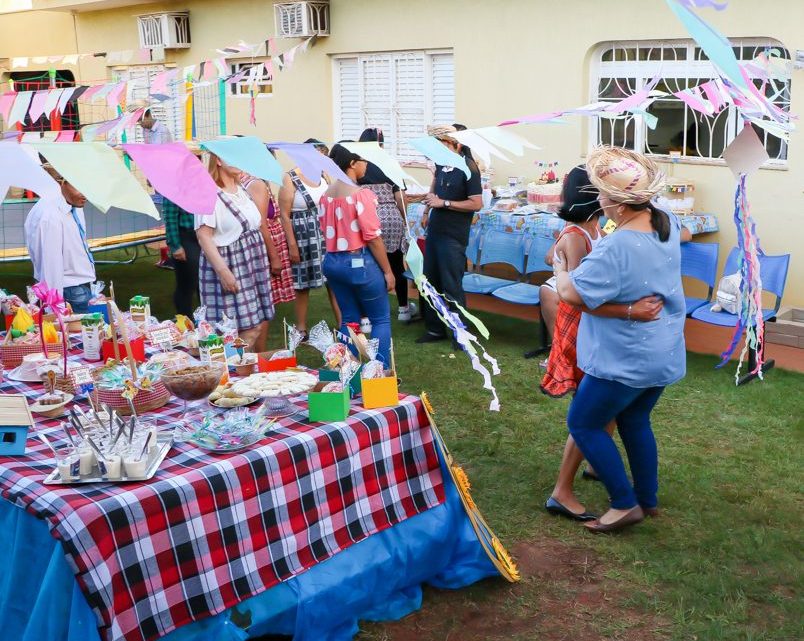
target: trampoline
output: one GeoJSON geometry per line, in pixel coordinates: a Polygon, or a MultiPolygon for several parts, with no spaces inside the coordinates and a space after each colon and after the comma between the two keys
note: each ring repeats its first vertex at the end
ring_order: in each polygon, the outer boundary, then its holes
{"type": "MultiPolygon", "coordinates": [[[[124,250],[124,256],[119,260],[110,261],[96,260],[98,264],[122,264],[134,262],[140,255],[141,249],[146,245],[165,240],[164,223],[141,213],[113,208],[106,214],[101,212],[89,202],[84,209],[87,226],[88,243],[93,254],[115,250],[124,250]]],[[[6,199],[0,206],[2,229],[0,233],[0,263],[19,262],[29,260],[24,235],[24,222],[28,213],[37,201],[33,199],[6,199]]],[[[161,211],[161,201],[155,197],[156,208],[161,211]]]]}

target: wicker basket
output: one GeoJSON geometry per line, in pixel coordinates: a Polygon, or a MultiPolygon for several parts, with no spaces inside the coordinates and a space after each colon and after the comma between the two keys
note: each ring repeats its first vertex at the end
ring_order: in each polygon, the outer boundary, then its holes
{"type": "MultiPolygon", "coordinates": [[[[150,390],[140,390],[133,400],[133,405],[138,415],[147,412],[163,407],[172,397],[163,384],[157,380],[150,390]]],[[[96,388],[92,393],[92,399],[96,408],[105,403],[115,410],[118,414],[126,416],[131,415],[131,408],[127,399],[123,397],[123,390],[108,390],[96,388]]],[[[94,378],[100,368],[92,373],[94,378]]]]}
{"type": "MultiPolygon", "coordinates": [[[[42,352],[42,346],[40,342],[22,344],[9,342],[0,344],[0,359],[5,369],[9,370],[17,367],[21,365],[25,356],[42,352]]],[[[59,333],[59,342],[54,344],[48,344],[47,349],[48,354],[64,357],[64,350],[61,335],[59,333]]]]}

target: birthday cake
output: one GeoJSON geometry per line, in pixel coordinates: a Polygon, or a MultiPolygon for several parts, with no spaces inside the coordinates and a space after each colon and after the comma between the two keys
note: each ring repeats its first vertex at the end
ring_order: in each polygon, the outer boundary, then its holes
{"type": "Polygon", "coordinates": [[[562,184],[558,182],[544,184],[532,183],[528,184],[527,199],[530,204],[538,205],[542,209],[550,208],[549,211],[556,211],[561,203],[562,184]]]}

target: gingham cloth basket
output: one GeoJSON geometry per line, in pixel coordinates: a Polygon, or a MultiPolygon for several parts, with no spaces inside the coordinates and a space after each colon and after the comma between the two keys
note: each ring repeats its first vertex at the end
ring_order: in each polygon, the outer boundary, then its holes
{"type": "MultiPolygon", "coordinates": [[[[138,415],[161,408],[170,400],[171,396],[161,381],[156,381],[149,390],[140,390],[132,401],[138,415]]],[[[124,390],[99,389],[96,387],[92,393],[92,399],[95,407],[105,404],[111,406],[119,415],[127,416],[131,415],[131,408],[127,400],[122,395],[124,390]]],[[[100,368],[93,371],[93,377],[97,380],[100,368]]]]}
{"type": "MultiPolygon", "coordinates": [[[[42,353],[42,347],[41,342],[23,344],[7,342],[0,344],[0,360],[6,370],[12,369],[21,365],[25,356],[37,353],[42,353]]],[[[59,332],[59,342],[55,344],[47,344],[47,351],[49,355],[64,357],[64,351],[61,334],[59,332]]]]}

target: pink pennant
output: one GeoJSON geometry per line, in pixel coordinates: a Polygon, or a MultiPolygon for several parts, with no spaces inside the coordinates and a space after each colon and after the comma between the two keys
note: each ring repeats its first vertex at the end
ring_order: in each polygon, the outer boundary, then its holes
{"type": "Polygon", "coordinates": [[[120,82],[111,89],[106,98],[107,104],[110,107],[114,107],[119,106],[122,98],[125,94],[125,91],[127,84],[126,82],[120,82]]]}
{"type": "Polygon", "coordinates": [[[73,142],[75,138],[76,131],[72,130],[63,130],[57,133],[56,142],[73,142]]]}
{"type": "Polygon", "coordinates": [[[716,80],[705,82],[701,87],[710,103],[713,105],[715,113],[719,113],[726,103],[722,96],[721,92],[716,80]]]}
{"type": "Polygon", "coordinates": [[[152,184],[157,192],[187,211],[197,215],[208,215],[213,212],[216,204],[218,188],[208,172],[199,160],[181,143],[169,143],[158,145],[134,144],[123,144],[124,149],[152,184]]]}
{"type": "Polygon", "coordinates": [[[211,80],[217,77],[217,70],[212,60],[206,60],[204,67],[203,76],[200,80],[211,80]]]}
{"type": "Polygon", "coordinates": [[[273,79],[274,75],[274,68],[273,61],[270,59],[264,63],[264,67],[268,76],[272,79],[273,79]]]}
{"type": "Polygon", "coordinates": [[[3,120],[7,122],[9,114],[16,98],[18,92],[6,92],[0,96],[0,116],[2,116],[3,120]]]}
{"type": "Polygon", "coordinates": [[[699,98],[692,94],[692,90],[685,90],[678,92],[674,92],[674,95],[680,99],[692,109],[695,111],[708,115],[712,115],[713,111],[711,105],[706,104],[699,98]]]}
{"type": "Polygon", "coordinates": [[[95,85],[87,88],[87,90],[80,96],[80,100],[86,102],[91,102],[93,98],[96,94],[102,90],[105,85],[95,85]]]}
{"type": "Polygon", "coordinates": [[[45,112],[45,105],[47,100],[48,92],[47,90],[40,90],[35,93],[31,102],[28,113],[32,123],[36,123],[42,116],[45,112]]]}
{"type": "Polygon", "coordinates": [[[537,123],[546,122],[561,116],[565,112],[557,111],[545,113],[528,115],[517,119],[508,120],[501,122],[499,126],[506,126],[518,124],[537,123]]]}
{"type": "Polygon", "coordinates": [[[604,111],[611,112],[620,112],[639,107],[649,96],[650,92],[654,90],[662,76],[656,76],[644,87],[639,91],[624,99],[605,108],[604,111]]]}
{"type": "Polygon", "coordinates": [[[275,38],[269,38],[267,41],[267,46],[268,52],[271,56],[275,56],[277,52],[276,47],[276,42],[275,38]]]}
{"type": "Polygon", "coordinates": [[[57,107],[56,108],[59,114],[63,114],[66,107],[75,91],[75,88],[69,87],[71,88],[65,88],[58,101],[57,107]]]}
{"type": "Polygon", "coordinates": [[[64,91],[63,89],[54,89],[47,92],[46,100],[44,106],[44,113],[50,118],[54,111],[58,107],[59,100],[64,91]]]}

